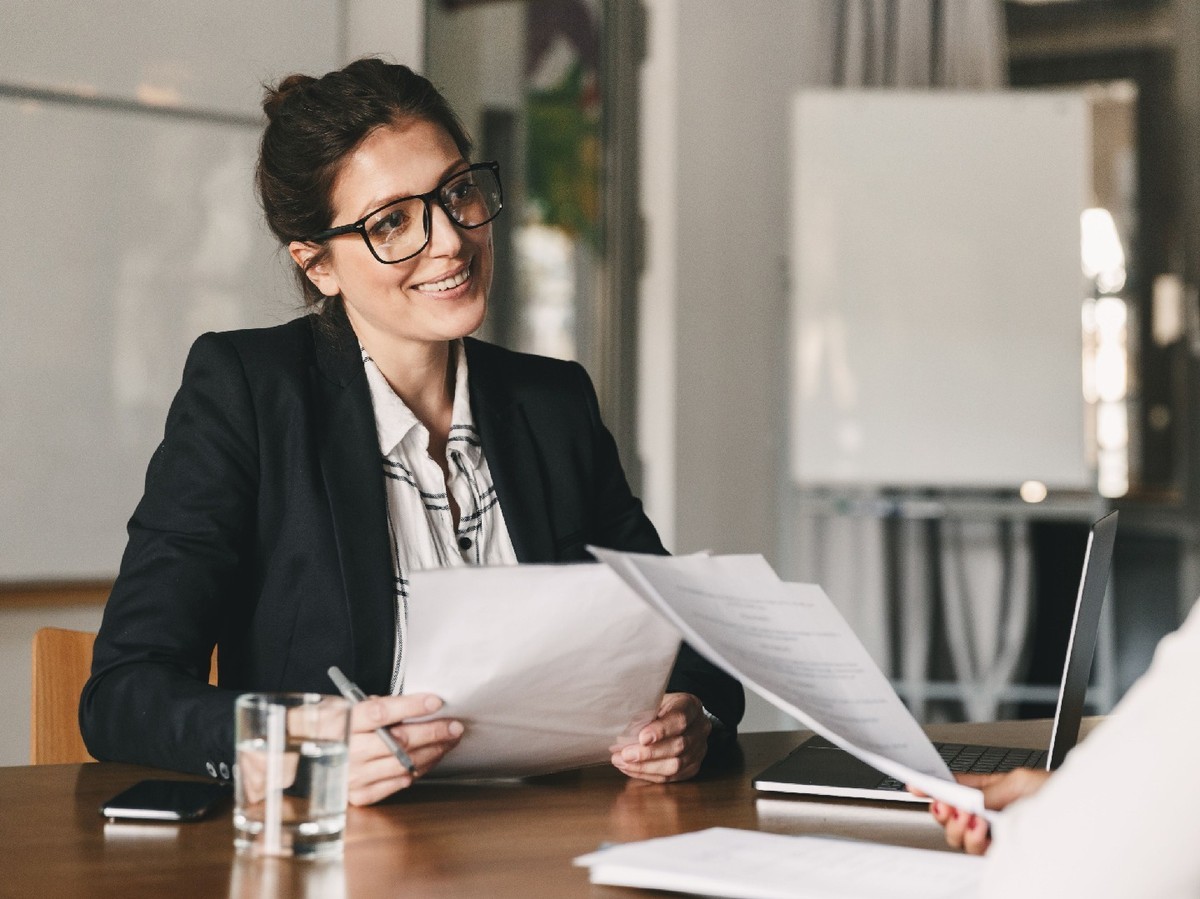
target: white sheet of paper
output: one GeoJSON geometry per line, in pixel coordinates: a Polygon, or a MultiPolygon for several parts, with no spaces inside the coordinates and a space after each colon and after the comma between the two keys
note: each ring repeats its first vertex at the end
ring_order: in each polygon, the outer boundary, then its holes
{"type": "Polygon", "coordinates": [[[782,582],[764,559],[756,555],[657,557],[588,547],[595,556],[613,567],[642,597],[679,628],[688,644],[767,699],[830,741],[888,775],[971,812],[983,813],[982,793],[956,783],[934,747],[840,613],[819,586],[782,582]]]}
{"type": "Polygon", "coordinates": [[[456,717],[466,725],[462,740],[433,771],[431,776],[526,776],[609,761],[612,746],[628,744],[656,712],[679,645],[679,632],[648,606],[606,565],[590,564],[447,568],[413,572],[410,579],[404,691],[437,693],[446,703],[436,717],[456,717]]]}
{"type": "Polygon", "coordinates": [[[575,864],[589,868],[592,883],[676,891],[743,899],[947,899],[976,894],[983,859],[955,853],[811,836],[792,836],[725,828],[712,829],[610,847],[575,859],[575,864]]]}

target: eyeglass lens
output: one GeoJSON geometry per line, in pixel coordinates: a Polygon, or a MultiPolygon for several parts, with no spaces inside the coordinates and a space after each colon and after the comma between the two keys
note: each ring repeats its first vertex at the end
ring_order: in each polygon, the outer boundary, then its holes
{"type": "MultiPolygon", "coordinates": [[[[424,200],[418,197],[404,199],[383,208],[364,223],[366,235],[379,258],[386,262],[401,260],[419,253],[429,238],[429,211],[424,200]]],[[[501,193],[497,177],[490,168],[471,168],[439,186],[435,201],[456,223],[465,228],[479,227],[494,218],[501,208],[501,193]]]]}

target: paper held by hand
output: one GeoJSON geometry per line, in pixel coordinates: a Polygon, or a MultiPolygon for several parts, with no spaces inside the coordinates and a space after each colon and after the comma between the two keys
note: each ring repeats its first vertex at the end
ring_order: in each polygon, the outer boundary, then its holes
{"type": "Polygon", "coordinates": [[[840,613],[818,585],[783,583],[761,555],[659,557],[588,547],[592,554],[613,568],[649,604],[674,624],[693,648],[809,728],[884,773],[967,811],[985,814],[980,791],[956,783],[938,753],[840,613]]]}
{"type": "Polygon", "coordinates": [[[453,717],[463,721],[466,731],[458,746],[439,763],[429,776],[519,777],[608,762],[614,747],[635,741],[638,730],[655,716],[680,643],[678,631],[647,605],[607,565],[589,564],[451,568],[415,572],[410,575],[404,691],[436,693],[446,704],[436,717],[453,717]]]}

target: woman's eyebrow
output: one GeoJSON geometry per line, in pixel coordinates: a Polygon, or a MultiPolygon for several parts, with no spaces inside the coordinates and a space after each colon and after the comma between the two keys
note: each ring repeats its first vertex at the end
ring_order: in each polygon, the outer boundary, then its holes
{"type": "MultiPolygon", "coordinates": [[[[383,196],[363,205],[360,212],[353,220],[358,220],[396,201],[419,195],[411,193],[398,193],[383,196]]],[[[436,184],[441,184],[446,178],[455,173],[466,169],[469,165],[468,161],[460,157],[442,170],[437,179],[436,184]]]]}

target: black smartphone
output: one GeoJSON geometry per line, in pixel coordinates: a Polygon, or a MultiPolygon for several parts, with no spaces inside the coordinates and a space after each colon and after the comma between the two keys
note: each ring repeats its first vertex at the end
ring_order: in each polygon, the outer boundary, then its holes
{"type": "Polygon", "coordinates": [[[182,822],[199,819],[232,794],[229,785],[199,781],[155,780],[142,780],[100,805],[100,813],[106,817],[116,819],[132,819],[146,821],[182,822]]]}

